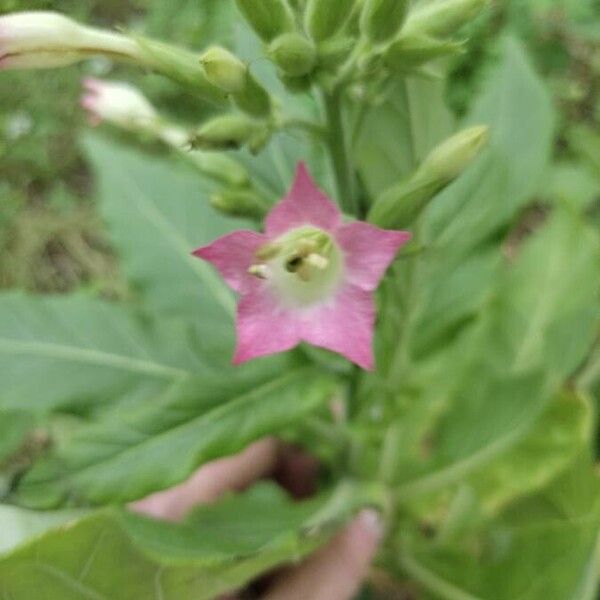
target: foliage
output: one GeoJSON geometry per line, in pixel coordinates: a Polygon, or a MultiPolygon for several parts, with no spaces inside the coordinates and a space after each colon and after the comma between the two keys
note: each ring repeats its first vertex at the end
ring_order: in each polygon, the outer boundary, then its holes
{"type": "MultiPolygon", "coordinates": [[[[71,101],[23,105],[58,130],[69,150],[60,159],[34,142],[44,128],[38,121],[1,163],[7,197],[29,206],[33,200],[14,190],[39,186],[44,196],[61,180],[67,185],[68,207],[56,209],[64,217],[92,183],[94,201],[105,225],[111,257],[83,279],[83,289],[57,297],[8,290],[0,299],[0,597],[26,600],[42,588],[46,598],[213,598],[277,566],[296,562],[320,546],[361,507],[374,505],[385,514],[387,534],[378,562],[388,573],[419,588],[420,597],[453,600],[593,600],[599,584],[600,491],[595,468],[595,401],[600,385],[598,340],[600,320],[599,138],[587,111],[570,120],[564,104],[557,112],[547,80],[540,78],[522,45],[502,29],[484,66],[465,63],[477,84],[461,91],[455,79],[448,89],[465,114],[458,117],[446,107],[444,83],[421,72],[402,73],[362,105],[353,95],[338,99],[339,127],[352,129],[348,159],[361,180],[348,182],[364,212],[377,196],[411,174],[435,146],[458,128],[479,123],[490,126],[490,146],[461,176],[434,197],[412,228],[416,239],[393,266],[378,295],[377,371],[363,374],[325,353],[303,348],[232,368],[234,297],[208,266],[190,256],[190,250],[236,228],[255,228],[257,223],[214,213],[207,200],[221,185],[153,144],[151,154],[104,133],[79,137],[90,173],[82,172],[71,101]],[[167,524],[131,514],[123,505],[181,482],[206,463],[234,453],[267,434],[294,439],[324,460],[326,489],[308,502],[295,503],[269,483],[197,510],[182,524],[167,524]],[[312,442],[304,427],[309,417],[336,434],[312,442]],[[333,397],[345,403],[347,417],[337,422],[328,409],[333,397]]],[[[253,64],[252,74],[278,99],[286,118],[303,127],[321,117],[313,93],[292,94],[262,55],[261,47],[229,2],[151,2],[64,6],[78,17],[127,21],[139,8],[147,8],[143,32],[190,45],[223,42],[253,64]]],[[[298,131],[281,126],[257,157],[242,148],[226,154],[248,170],[252,187],[270,203],[282,196],[298,159],[306,159],[314,175],[333,196],[343,189],[335,144],[323,145],[320,130],[298,131]]],[[[170,82],[131,74],[175,120],[207,119],[211,112],[170,82]]],[[[0,105],[21,97],[37,103],[35,89],[73,90],[81,70],[6,76],[16,87],[0,94],[0,105]]],[[[584,23],[594,9],[593,3],[563,3],[574,23],[584,23]]],[[[503,14],[510,23],[517,4],[511,1],[503,14]]],[[[477,22],[484,43],[492,33],[477,22]]],[[[590,107],[590,94],[577,107],[590,107]]]]}

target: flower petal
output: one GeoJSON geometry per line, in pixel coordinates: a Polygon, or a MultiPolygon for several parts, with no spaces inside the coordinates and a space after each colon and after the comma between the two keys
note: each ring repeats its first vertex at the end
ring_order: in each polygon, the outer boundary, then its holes
{"type": "Polygon", "coordinates": [[[265,285],[258,282],[251,291],[242,296],[238,305],[236,325],[237,335],[237,345],[232,364],[239,364],[255,358],[291,349],[299,343],[300,339],[297,333],[297,323],[292,313],[280,307],[265,285]]]}
{"type": "Polygon", "coordinates": [[[249,268],[255,260],[255,251],[268,240],[263,235],[253,231],[239,230],[226,235],[218,239],[208,246],[202,247],[194,251],[193,255],[213,264],[219,271],[224,279],[231,288],[239,293],[243,293],[254,286],[256,279],[247,272],[249,268]]]}
{"type": "Polygon", "coordinates": [[[332,302],[312,310],[306,314],[300,329],[301,338],[308,343],[328,349],[341,354],[364,369],[370,370],[374,368],[373,343],[373,333],[375,318],[375,310],[372,293],[353,285],[347,285],[338,292],[332,302]]]}
{"type": "Polygon", "coordinates": [[[296,227],[304,225],[311,225],[332,232],[339,224],[341,220],[341,213],[337,207],[317,186],[308,172],[305,164],[301,162],[298,165],[294,182],[286,197],[276,205],[267,216],[265,225],[267,235],[271,238],[282,234],[296,227]]]}
{"type": "Polygon", "coordinates": [[[354,222],[343,226],[338,229],[335,236],[338,243],[345,255],[345,276],[348,281],[364,290],[371,291],[377,288],[379,283],[398,251],[411,237],[410,232],[385,230],[364,222],[354,222]]]}

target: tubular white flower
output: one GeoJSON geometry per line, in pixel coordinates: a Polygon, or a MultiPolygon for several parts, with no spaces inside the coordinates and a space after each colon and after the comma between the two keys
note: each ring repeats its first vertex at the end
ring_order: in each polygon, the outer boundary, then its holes
{"type": "Polygon", "coordinates": [[[86,78],[84,82],[85,93],[81,100],[81,104],[88,113],[93,124],[97,124],[102,121],[106,121],[123,128],[130,129],[141,129],[154,128],[159,119],[157,111],[142,93],[135,87],[123,82],[97,80],[93,78],[86,78]]]}
{"type": "Polygon", "coordinates": [[[53,12],[33,11],[8,14],[0,17],[0,69],[51,68],[63,66],[75,63],[90,56],[103,55],[140,61],[142,58],[138,44],[126,36],[81,25],[75,21],[61,14],[53,12]]]}

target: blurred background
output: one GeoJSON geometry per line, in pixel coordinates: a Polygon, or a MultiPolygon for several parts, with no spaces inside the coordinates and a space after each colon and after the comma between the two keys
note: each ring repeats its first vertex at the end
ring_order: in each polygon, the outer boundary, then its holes
{"type": "MultiPolygon", "coordinates": [[[[28,72],[4,72],[0,74],[0,288],[17,288],[41,292],[65,292],[83,285],[106,297],[126,297],[128,292],[92,201],[93,183],[78,142],[82,129],[88,126],[78,104],[82,76],[89,75],[127,80],[141,87],[160,109],[174,118],[192,122],[200,119],[203,106],[168,80],[103,60],[94,60],[82,65],[56,70],[28,72]]],[[[456,60],[447,94],[450,105],[459,114],[465,110],[493,60],[504,32],[516,33],[524,40],[536,65],[552,92],[561,117],[552,179],[547,182],[549,195],[558,193],[565,187],[587,204],[600,188],[600,0],[496,0],[493,9],[470,25],[472,40],[468,53],[456,60]]],[[[0,13],[22,10],[59,10],[85,22],[103,26],[120,26],[200,50],[208,38],[226,43],[234,8],[229,0],[5,0],[0,0],[0,13]]],[[[596,201],[593,218],[600,220],[600,205],[596,201]]],[[[123,142],[137,143],[124,134],[123,142]]]]}

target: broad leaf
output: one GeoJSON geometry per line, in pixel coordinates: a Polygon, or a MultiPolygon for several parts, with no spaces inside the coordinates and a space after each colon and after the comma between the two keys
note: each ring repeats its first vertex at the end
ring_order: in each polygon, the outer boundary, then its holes
{"type": "Polygon", "coordinates": [[[45,600],[137,600],[143,598],[182,600],[207,600],[242,585],[259,574],[281,564],[296,562],[319,545],[360,506],[368,501],[359,488],[343,485],[333,492],[304,503],[293,502],[272,484],[262,484],[239,496],[228,498],[213,506],[198,509],[182,524],[164,523],[115,510],[105,510],[46,534],[0,558],[0,597],[22,600],[37,597],[42,589],[45,600]]]}
{"type": "Polygon", "coordinates": [[[582,461],[544,492],[517,505],[483,531],[463,536],[461,540],[453,540],[453,545],[433,544],[417,534],[404,536],[400,546],[399,562],[404,570],[438,598],[450,600],[540,600],[595,600],[598,587],[600,544],[600,488],[598,480],[591,467],[582,461]]]}
{"type": "Polygon", "coordinates": [[[65,297],[41,298],[15,293],[0,295],[0,378],[3,384],[0,393],[0,408],[9,408],[43,410],[61,407],[76,407],[78,412],[141,388],[149,392],[155,392],[207,368],[207,363],[198,356],[194,341],[185,327],[174,324],[165,325],[148,323],[134,312],[116,305],[78,295],[65,297]]]}
{"type": "Polygon", "coordinates": [[[100,210],[108,223],[112,241],[119,252],[125,273],[138,288],[146,306],[162,313],[189,317],[203,323],[214,319],[230,323],[235,305],[233,296],[210,265],[191,256],[193,250],[232,230],[247,226],[240,222],[220,216],[208,205],[211,185],[200,176],[171,162],[148,157],[91,135],[86,140],[86,148],[92,163],[99,187],[100,210]]]}
{"type": "Polygon", "coordinates": [[[273,434],[326,403],[333,393],[335,380],[309,367],[290,368],[259,385],[251,378],[247,381],[229,380],[219,373],[173,386],[168,390],[131,410],[115,410],[99,421],[74,433],[67,444],[48,460],[40,462],[21,480],[18,492],[20,501],[33,506],[50,507],[64,502],[109,503],[130,501],[180,482],[201,465],[217,458],[235,453],[262,436],[273,434]]]}

